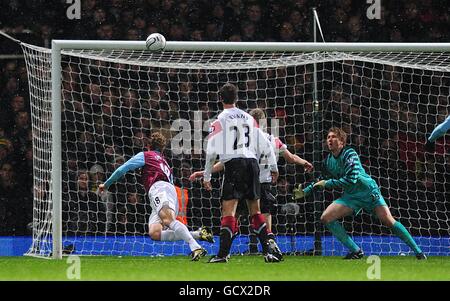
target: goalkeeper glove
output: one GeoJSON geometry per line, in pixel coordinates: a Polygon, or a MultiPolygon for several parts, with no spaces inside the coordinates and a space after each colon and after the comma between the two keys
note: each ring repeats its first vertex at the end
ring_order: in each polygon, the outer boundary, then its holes
{"type": "Polygon", "coordinates": [[[427,139],[425,146],[426,147],[424,147],[427,152],[431,152],[430,153],[435,151],[435,142],[432,142],[427,139]]]}
{"type": "Polygon", "coordinates": [[[293,189],[293,200],[296,200],[301,199],[305,197],[305,194],[303,188],[301,184],[297,184],[299,185],[293,189]]]}

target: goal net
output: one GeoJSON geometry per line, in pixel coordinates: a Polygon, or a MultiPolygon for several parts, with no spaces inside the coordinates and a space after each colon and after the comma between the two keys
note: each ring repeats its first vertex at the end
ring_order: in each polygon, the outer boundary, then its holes
{"type": "MultiPolygon", "coordinates": [[[[118,49],[62,49],[60,62],[61,112],[52,113],[52,70],[51,50],[23,44],[28,71],[32,111],[34,158],[34,193],[33,242],[28,255],[51,256],[55,237],[53,219],[60,216],[62,236],[61,246],[65,252],[86,255],[137,255],[160,256],[189,254],[189,247],[183,242],[153,242],[148,235],[148,220],[151,210],[138,173],[129,173],[112,186],[107,194],[98,195],[97,188],[115,169],[138,152],[144,150],[143,139],[154,131],[162,131],[169,141],[165,155],[174,171],[176,184],[180,189],[181,214],[190,229],[195,230],[202,226],[210,227],[217,237],[220,230],[220,190],[222,174],[213,176],[213,190],[210,194],[197,182],[192,183],[187,179],[191,173],[204,168],[204,142],[210,123],[222,109],[217,93],[221,86],[229,81],[239,87],[238,107],[247,110],[262,108],[267,116],[267,130],[280,138],[292,152],[314,163],[316,171],[307,175],[300,166],[289,164],[280,156],[276,201],[270,209],[272,216],[272,230],[282,251],[288,254],[341,255],[347,250],[319,223],[320,215],[327,206],[340,195],[339,191],[317,193],[312,197],[300,202],[292,201],[292,190],[295,184],[311,182],[319,176],[320,163],[326,154],[325,137],[331,126],[343,127],[349,134],[349,143],[360,155],[365,169],[378,183],[394,217],[400,220],[412,234],[424,252],[430,255],[449,255],[449,163],[450,157],[448,136],[437,141],[436,153],[424,152],[424,139],[449,113],[450,57],[448,52],[288,51],[188,51],[170,50],[170,41],[165,52],[118,49]],[[60,113],[61,145],[52,145],[52,126],[60,113]],[[52,175],[52,170],[59,155],[62,174],[52,175]],[[61,193],[52,191],[57,183],[61,184],[61,193]]],[[[346,218],[343,225],[367,254],[395,255],[411,253],[408,247],[368,212],[346,218]]],[[[232,252],[244,254],[250,251],[249,218],[245,206],[239,206],[240,235],[234,241],[232,252]]],[[[218,236],[215,244],[201,243],[212,255],[218,251],[218,236]]]]}

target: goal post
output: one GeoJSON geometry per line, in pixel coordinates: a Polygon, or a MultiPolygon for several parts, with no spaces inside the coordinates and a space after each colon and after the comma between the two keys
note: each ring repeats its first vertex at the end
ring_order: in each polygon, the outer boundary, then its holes
{"type": "Polygon", "coordinates": [[[51,103],[52,127],[52,151],[51,155],[52,165],[51,175],[52,195],[52,228],[53,232],[52,236],[53,256],[54,259],[62,259],[62,178],[61,137],[61,51],[62,47],[56,41],[52,41],[51,62],[51,75],[52,99],[51,103]]]}
{"type": "MultiPolygon", "coordinates": [[[[384,96],[408,86],[403,94],[416,97],[416,80],[419,92],[439,103],[420,106],[421,101],[400,100],[402,106],[426,109],[423,129],[430,131],[437,119],[433,112],[439,113],[441,98],[449,97],[448,85],[450,80],[450,43],[301,43],[255,42],[184,42],[168,41],[163,52],[148,52],[145,41],[103,41],[53,40],[51,50],[23,44],[29,78],[32,107],[34,155],[34,186],[49,184],[46,196],[34,193],[33,244],[27,255],[62,258],[64,234],[69,230],[63,228],[65,210],[82,207],[74,202],[64,209],[63,203],[71,192],[67,178],[68,152],[77,160],[90,157],[83,166],[89,168],[95,165],[105,168],[109,163],[90,153],[86,146],[91,141],[83,136],[83,130],[88,132],[96,126],[88,127],[89,123],[102,119],[107,113],[100,111],[105,102],[103,94],[107,92],[111,98],[121,98],[107,102],[114,112],[107,120],[121,119],[113,126],[101,123],[115,137],[101,140],[110,143],[121,140],[121,151],[117,154],[129,158],[134,154],[126,149],[126,141],[131,141],[135,132],[125,129],[148,118],[161,126],[164,122],[164,116],[147,112],[153,105],[159,108],[172,105],[191,118],[194,108],[218,113],[217,99],[213,96],[218,86],[228,80],[240,84],[241,95],[248,101],[247,109],[263,105],[269,113],[267,117],[282,120],[281,129],[286,143],[293,151],[317,164],[323,137],[328,125],[353,126],[344,109],[332,107],[350,99],[350,116],[362,115],[362,108],[374,116],[368,116],[361,139],[371,144],[369,169],[379,171],[375,178],[381,187],[401,180],[397,171],[389,166],[376,166],[378,160],[383,159],[380,144],[395,136],[398,142],[402,130],[390,128],[385,139],[383,127],[375,119],[386,122],[385,105],[392,103],[384,96]],[[73,121],[61,115],[63,111],[73,115],[85,114],[82,129],[64,123],[73,121]],[[321,110],[320,133],[309,127],[308,114],[321,110]],[[206,87],[200,91],[188,90],[195,99],[181,97],[180,87],[185,84],[206,87]],[[91,106],[86,114],[64,107],[66,102],[91,106]],[[318,107],[309,109],[309,100],[300,93],[317,95],[318,107]],[[401,73],[392,77],[395,88],[384,86],[389,80],[384,73],[394,72],[401,73]],[[376,104],[384,107],[371,107],[371,100],[362,101],[365,92],[377,99],[376,104]],[[440,78],[437,95],[421,86],[434,84],[440,78]],[[126,97],[137,98],[131,109],[122,104],[126,97]],[[40,147],[45,139],[51,139],[51,152],[40,147]],[[70,86],[73,81],[79,90],[67,91],[63,84],[70,86]],[[51,122],[51,133],[43,134],[50,129],[41,123],[43,119],[51,122]],[[99,86],[99,98],[95,93],[90,85],[99,86]],[[339,101],[328,99],[337,93],[341,95],[339,101]],[[163,89],[168,96],[164,99],[157,95],[163,89]],[[75,142],[85,143],[85,150],[79,149],[75,142]],[[51,160],[47,165],[48,171],[42,163],[46,158],[51,160]],[[156,103],[146,104],[153,97],[158,97],[156,103]],[[312,85],[312,77],[322,82],[312,85]],[[387,182],[379,183],[383,177],[390,177],[387,182]],[[92,99],[94,94],[99,99],[97,104],[92,99]],[[68,135],[62,131],[69,131],[74,128],[74,132],[68,135]],[[67,136],[83,140],[71,141],[67,136]],[[123,96],[128,90],[133,96],[123,96]],[[313,71],[308,67],[317,64],[313,71]],[[133,108],[139,115],[134,117],[133,108]],[[82,103],[87,98],[91,103],[82,103]]],[[[134,254],[147,255],[162,252],[166,245],[148,248],[149,238],[137,238],[137,222],[133,225],[134,237],[130,243],[126,234],[119,237],[117,225],[109,226],[119,222],[119,212],[115,207],[116,223],[107,218],[96,221],[90,234],[75,232],[74,245],[84,239],[91,249],[81,250],[81,254],[123,254],[134,254]],[[135,244],[131,251],[123,246],[129,243],[135,244]],[[121,245],[112,251],[107,247],[121,245]],[[114,242],[107,241],[112,235],[114,242]]],[[[435,192],[431,202],[419,200],[420,206],[415,209],[406,201],[407,208],[394,208],[395,213],[409,215],[395,217],[411,219],[410,226],[418,227],[417,235],[423,235],[425,225],[438,228],[428,233],[439,236],[435,245],[429,247],[437,254],[450,255],[443,245],[450,240],[445,237],[445,226],[449,227],[449,214],[439,193],[449,196],[446,191],[435,192]],[[428,218],[413,214],[415,210],[424,210],[428,218]],[[412,220],[417,217],[422,220],[417,223],[412,220]]],[[[286,205],[292,203],[286,197],[275,213],[274,232],[280,234],[280,245],[285,252],[296,253],[297,236],[310,236],[317,221],[308,219],[311,209],[321,207],[302,204],[286,205]],[[287,224],[289,220],[282,215],[291,214],[294,207],[294,237],[288,235],[286,224],[278,230],[275,222],[287,224]]],[[[203,224],[217,228],[220,212],[218,195],[209,195],[197,187],[192,189],[200,200],[193,204],[192,215],[196,227],[203,224]],[[215,208],[207,207],[213,200],[215,208]]],[[[359,220],[359,230],[352,227],[351,234],[361,235],[373,229],[381,236],[386,234],[372,218],[365,216],[359,220]]],[[[368,245],[376,251],[372,244],[388,244],[388,254],[403,251],[398,241],[370,238],[368,245]]],[[[283,163],[284,177],[295,182],[313,179],[298,174],[298,169],[283,163]]],[[[335,255],[342,251],[334,242],[327,240],[328,254],[335,255]]],[[[323,205],[339,195],[324,193],[322,197],[314,201],[323,205]]],[[[406,190],[417,197],[419,180],[415,179],[406,190]]],[[[443,170],[445,163],[436,159],[431,164],[437,172],[443,170]]],[[[421,138],[429,133],[419,129],[414,135],[421,138]]],[[[448,180],[436,177],[442,187],[448,186],[448,180]]],[[[86,214],[100,215],[87,206],[86,214]]],[[[86,227],[81,222],[71,221],[77,227],[86,227]]],[[[302,241],[304,249],[311,248],[309,242],[302,241]]],[[[194,167],[193,156],[188,155],[190,166],[194,167]]],[[[413,164],[428,164],[417,159],[413,164]]],[[[180,250],[167,252],[171,254],[181,254],[180,250]]],[[[248,242],[244,239],[237,242],[243,245],[248,242]]],[[[148,219],[148,211],[141,215],[148,219]]],[[[390,189],[386,199],[389,205],[390,189]]],[[[387,107],[388,115],[394,110],[387,107]]],[[[245,247],[234,250],[240,253],[245,247]]],[[[184,160],[173,155],[174,160],[184,160]]],[[[137,183],[127,182],[128,187],[137,183]]],[[[182,170],[181,164],[175,169],[182,170]]]]}

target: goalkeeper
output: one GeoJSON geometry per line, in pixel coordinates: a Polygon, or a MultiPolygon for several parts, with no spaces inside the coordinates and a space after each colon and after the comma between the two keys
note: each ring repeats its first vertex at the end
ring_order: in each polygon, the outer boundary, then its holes
{"type": "Polygon", "coordinates": [[[450,128],[450,115],[449,115],[444,122],[440,123],[433,131],[430,136],[427,140],[425,146],[426,151],[434,152],[435,146],[435,141],[439,138],[445,135],[446,133],[450,128]]]}
{"type": "Polygon", "coordinates": [[[380,192],[379,188],[376,183],[365,171],[362,166],[358,154],[351,148],[346,146],[347,135],[344,130],[334,127],[329,130],[326,142],[330,153],[324,161],[323,166],[324,171],[330,176],[328,180],[321,180],[315,183],[310,184],[304,190],[300,185],[294,189],[294,198],[299,199],[309,195],[315,189],[324,189],[342,188],[344,191],[343,195],[328,206],[321,216],[321,221],[336,238],[346,247],[351,251],[343,259],[360,259],[365,255],[361,249],[346,232],[338,220],[352,214],[358,215],[362,209],[374,214],[381,220],[382,224],[390,228],[392,232],[405,242],[416,254],[417,259],[426,259],[425,255],[418,246],[410,234],[402,224],[393,218],[387,205],[380,192]]]}

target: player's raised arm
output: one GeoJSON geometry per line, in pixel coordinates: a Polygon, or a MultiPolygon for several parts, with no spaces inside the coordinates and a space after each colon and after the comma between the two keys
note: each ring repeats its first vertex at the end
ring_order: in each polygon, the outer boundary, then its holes
{"type": "Polygon", "coordinates": [[[143,167],[145,164],[144,154],[145,153],[141,152],[134,156],[122,165],[115,170],[112,175],[108,178],[104,184],[100,184],[99,187],[99,191],[102,192],[107,189],[114,183],[130,170],[134,170],[143,167]]]}
{"type": "MultiPolygon", "coordinates": [[[[315,187],[313,186],[317,183],[312,182],[305,187],[304,188],[302,184],[298,184],[293,190],[293,197],[291,197],[295,200],[301,199],[310,195],[313,191],[315,187]]],[[[321,178],[325,177],[328,173],[326,169],[326,159],[322,162],[321,167],[322,165],[321,170],[320,176],[321,178]]],[[[318,183],[319,182],[321,181],[316,182],[318,183]]]]}
{"type": "Polygon", "coordinates": [[[203,176],[205,188],[208,190],[212,189],[210,181],[211,181],[212,171],[213,165],[215,162],[218,154],[222,151],[223,145],[221,145],[222,137],[223,133],[221,124],[219,120],[217,120],[211,124],[210,133],[208,139],[206,151],[205,166],[203,176]]]}
{"type": "Polygon", "coordinates": [[[437,139],[445,135],[446,133],[450,128],[450,115],[449,115],[444,122],[441,123],[435,128],[426,142],[425,149],[429,151],[434,151],[434,144],[437,139]]]}
{"type": "Polygon", "coordinates": [[[450,115],[449,115],[444,122],[443,122],[436,127],[433,131],[428,139],[431,142],[433,142],[444,135],[450,128],[450,115]]]}
{"type": "Polygon", "coordinates": [[[295,154],[292,154],[286,147],[284,150],[280,149],[283,157],[286,161],[286,162],[303,166],[305,170],[305,171],[310,172],[314,169],[314,167],[311,163],[295,154]]]}
{"type": "MultiPolygon", "coordinates": [[[[224,164],[221,162],[216,162],[212,168],[212,169],[211,173],[213,174],[224,170],[224,164]]],[[[200,170],[202,171],[197,171],[191,174],[189,178],[189,179],[191,182],[196,180],[199,178],[203,177],[204,173],[204,170],[200,170]]]]}

